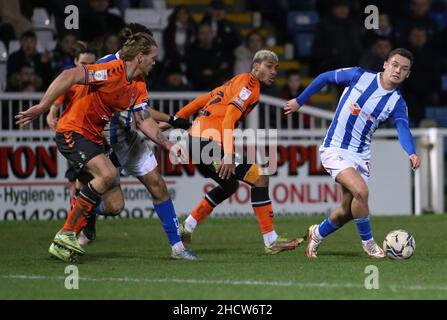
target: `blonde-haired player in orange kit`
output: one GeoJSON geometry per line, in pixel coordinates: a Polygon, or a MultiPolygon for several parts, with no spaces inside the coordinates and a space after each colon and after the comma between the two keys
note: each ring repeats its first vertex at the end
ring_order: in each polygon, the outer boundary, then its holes
{"type": "Polygon", "coordinates": [[[219,185],[207,193],[197,206],[182,224],[180,229],[184,245],[190,244],[192,233],[197,225],[210,215],[214,208],[228,198],[238,189],[239,181],[245,182],[251,186],[251,198],[253,210],[257,218],[264,241],[266,253],[273,254],[286,250],[294,249],[303,239],[288,240],[278,236],[275,230],[273,222],[273,210],[269,194],[269,176],[261,174],[260,168],[254,163],[244,163],[236,164],[233,143],[233,131],[237,125],[238,121],[243,120],[259,102],[260,84],[271,85],[274,81],[277,73],[278,57],[274,52],[267,50],[259,50],[254,57],[251,72],[237,75],[227,82],[208,93],[197,98],[180,110],[175,116],[185,119],[199,111],[189,132],[189,153],[191,160],[198,165],[198,169],[206,177],[210,177],[219,185]],[[210,155],[206,150],[219,150],[223,157],[216,160],[220,163],[217,168],[211,163],[203,158],[202,153],[215,158],[216,154],[210,155]],[[211,131],[215,134],[210,136],[211,131]]]}
{"type": "MultiPolygon", "coordinates": [[[[102,133],[104,127],[110,120],[112,114],[141,104],[148,99],[144,76],[147,76],[155,63],[157,54],[157,46],[155,41],[150,35],[143,33],[135,33],[125,44],[121,51],[121,59],[101,64],[86,65],[66,70],[54,80],[46,92],[40,103],[17,115],[17,123],[23,126],[28,124],[50,108],[52,102],[74,84],[85,84],[77,89],[69,105],[62,115],[57,124],[56,131],[56,143],[60,152],[68,159],[93,176],[92,180],[82,188],[73,207],[69,212],[63,228],[57,233],[49,250],[53,256],[67,262],[76,261],[79,255],[86,253],[80,245],[76,236],[86,224],[86,218],[99,203],[103,194],[112,188],[117,175],[117,170],[111,161],[104,153],[102,133]]],[[[182,156],[182,149],[177,145],[172,145],[160,131],[157,125],[145,120],[152,120],[148,111],[143,108],[139,111],[134,113],[136,124],[142,132],[155,142],[169,150],[176,156],[182,156]]]]}

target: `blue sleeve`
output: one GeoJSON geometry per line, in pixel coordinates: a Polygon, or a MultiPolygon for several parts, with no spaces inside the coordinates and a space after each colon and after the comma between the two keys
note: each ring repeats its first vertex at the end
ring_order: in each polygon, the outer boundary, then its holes
{"type": "Polygon", "coordinates": [[[415,147],[413,137],[410,131],[409,127],[409,123],[407,113],[407,108],[406,104],[402,98],[398,102],[396,107],[393,111],[390,116],[395,122],[395,125],[397,129],[399,141],[401,145],[408,155],[416,154],[415,147]]]}
{"type": "Polygon", "coordinates": [[[351,68],[347,68],[330,71],[321,74],[316,77],[309,85],[296,99],[297,103],[301,106],[313,95],[319,91],[328,83],[333,83],[342,85],[346,85],[350,83],[353,78],[355,74],[360,68],[356,67],[351,68]]]}
{"type": "Polygon", "coordinates": [[[111,54],[107,55],[97,60],[95,63],[98,64],[107,62],[117,60],[116,54],[111,54]]]}

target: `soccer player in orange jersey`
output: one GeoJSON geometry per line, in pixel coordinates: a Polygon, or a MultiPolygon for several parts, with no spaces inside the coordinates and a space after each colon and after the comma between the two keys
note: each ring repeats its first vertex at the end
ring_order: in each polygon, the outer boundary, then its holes
{"type": "MultiPolygon", "coordinates": [[[[69,212],[63,228],[57,233],[49,250],[53,256],[67,262],[75,261],[86,252],[80,245],[76,237],[77,233],[86,225],[86,218],[99,203],[103,194],[112,188],[117,175],[117,170],[109,158],[104,153],[102,133],[104,127],[114,112],[119,112],[140,104],[148,98],[145,82],[140,80],[149,73],[155,63],[157,52],[157,46],[155,40],[149,35],[142,33],[133,34],[121,50],[121,59],[102,64],[86,65],[66,70],[53,81],[46,92],[40,103],[17,115],[17,123],[23,126],[28,124],[50,108],[52,102],[74,84],[83,84],[76,91],[69,105],[62,115],[57,124],[56,143],[60,152],[68,159],[93,176],[92,180],[82,188],[74,206],[69,212]]],[[[177,156],[183,156],[181,147],[171,144],[160,131],[155,121],[151,119],[148,111],[143,108],[134,114],[137,127],[147,136],[177,156]]]]}
{"type": "MultiPolygon", "coordinates": [[[[150,194],[155,211],[160,220],[171,246],[171,257],[177,259],[195,260],[196,256],[184,247],[180,237],[179,225],[174,206],[169,194],[164,180],[157,169],[157,161],[149,144],[144,140],[140,139],[138,132],[133,127],[133,114],[144,108],[150,113],[151,118],[157,121],[165,121],[177,128],[189,129],[190,125],[189,121],[174,117],[151,108],[148,100],[129,109],[114,113],[110,121],[103,130],[104,143],[111,149],[106,151],[109,157],[121,173],[134,176],[144,185],[150,194]]],[[[124,195],[120,185],[120,177],[118,176],[112,188],[104,194],[100,203],[88,217],[86,225],[78,235],[78,240],[81,246],[92,243],[96,238],[96,217],[94,213],[107,216],[114,216],[119,214],[124,207],[124,195]]],[[[141,32],[152,36],[152,32],[140,24],[130,23],[120,33],[121,47],[135,33],[141,32]]],[[[76,188],[71,203],[75,200],[83,184],[87,184],[91,177],[71,166],[68,171],[70,179],[78,177],[76,188]]],[[[119,60],[122,53],[120,49],[117,53],[108,55],[96,61],[97,64],[109,62],[115,60],[119,60]]],[[[136,81],[145,81],[141,79],[136,81]]]]}
{"type": "Polygon", "coordinates": [[[192,232],[212,211],[215,207],[233,194],[239,186],[238,180],[246,182],[252,187],[251,194],[252,208],[257,218],[264,241],[266,253],[273,254],[283,251],[294,249],[303,239],[290,240],[279,237],[274,228],[273,219],[273,210],[269,194],[269,176],[260,174],[260,168],[255,164],[245,163],[235,164],[233,142],[233,131],[239,121],[245,118],[254,108],[258,104],[261,84],[268,85],[272,84],[277,73],[278,61],[277,55],[271,51],[261,50],[256,53],[254,57],[251,72],[237,75],[221,86],[197,98],[179,111],[176,116],[186,119],[197,112],[200,112],[189,132],[190,151],[189,153],[194,163],[198,163],[198,168],[203,175],[217,181],[218,186],[208,192],[198,205],[187,218],[181,226],[182,239],[185,244],[190,243],[192,232]],[[224,153],[217,170],[213,164],[206,163],[201,155],[205,149],[210,150],[211,144],[219,144],[218,150],[224,153]],[[193,148],[199,144],[200,152],[192,152],[193,148]],[[210,136],[211,131],[215,134],[210,136]]]}
{"type": "MultiPolygon", "coordinates": [[[[56,125],[59,117],[60,109],[64,106],[68,105],[76,90],[79,85],[75,84],[66,92],[57,98],[52,105],[50,110],[47,115],[46,120],[48,125],[52,130],[56,130],[56,125]]],[[[75,46],[75,51],[74,62],[75,66],[81,66],[87,64],[91,64],[95,63],[96,58],[96,54],[92,51],[88,49],[84,43],[78,41],[75,46]]],[[[70,203],[71,203],[76,192],[76,184],[77,176],[70,165],[65,174],[65,176],[69,180],[70,199],[70,203]]]]}

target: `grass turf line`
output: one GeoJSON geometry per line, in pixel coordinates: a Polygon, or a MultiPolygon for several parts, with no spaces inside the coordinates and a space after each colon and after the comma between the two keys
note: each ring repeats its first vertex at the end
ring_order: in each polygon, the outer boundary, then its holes
{"type": "MultiPolygon", "coordinates": [[[[322,244],[319,259],[309,260],[304,255],[304,245],[293,251],[271,256],[263,254],[263,242],[254,217],[236,218],[213,218],[206,221],[195,231],[193,239],[193,250],[202,259],[196,262],[169,259],[170,248],[159,221],[155,219],[111,220],[99,220],[98,225],[98,241],[86,248],[86,254],[79,265],[79,290],[67,290],[64,286],[66,264],[50,259],[47,250],[52,238],[60,226],[62,221],[28,221],[0,223],[1,242],[0,285],[0,299],[214,299],[445,299],[447,295],[447,282],[445,275],[447,264],[446,240],[443,231],[447,229],[447,221],[443,215],[417,217],[372,217],[372,224],[375,238],[380,244],[386,233],[394,229],[405,229],[411,232],[416,240],[416,251],[414,257],[407,261],[371,260],[363,253],[355,227],[352,222],[326,239],[322,244]],[[365,269],[370,264],[379,268],[379,290],[364,289],[365,269]]],[[[286,233],[290,236],[303,234],[308,225],[320,222],[323,217],[276,217],[276,228],[279,233],[286,233]]]]}

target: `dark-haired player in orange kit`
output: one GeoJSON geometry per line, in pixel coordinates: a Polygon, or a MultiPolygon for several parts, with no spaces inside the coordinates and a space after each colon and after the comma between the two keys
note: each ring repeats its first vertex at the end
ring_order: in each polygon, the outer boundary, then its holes
{"type": "MultiPolygon", "coordinates": [[[[239,181],[245,182],[251,186],[251,200],[253,210],[257,218],[264,241],[266,253],[271,254],[293,249],[301,243],[302,239],[289,240],[279,236],[275,230],[273,222],[273,210],[269,194],[269,176],[261,174],[259,166],[254,163],[236,163],[234,153],[233,131],[239,121],[245,118],[259,102],[260,84],[271,85],[274,81],[277,73],[278,57],[274,52],[267,50],[260,50],[254,56],[251,73],[238,74],[226,83],[195,99],[179,111],[175,116],[185,119],[199,111],[189,132],[189,154],[192,161],[198,165],[198,169],[206,177],[210,177],[219,184],[208,193],[182,224],[180,229],[184,245],[190,244],[192,234],[197,225],[210,215],[214,208],[228,198],[238,189],[239,181]],[[218,159],[218,165],[205,161],[202,153],[209,157],[207,150],[219,150],[223,157],[218,159]]],[[[215,154],[210,156],[215,158],[215,154]]]]}

